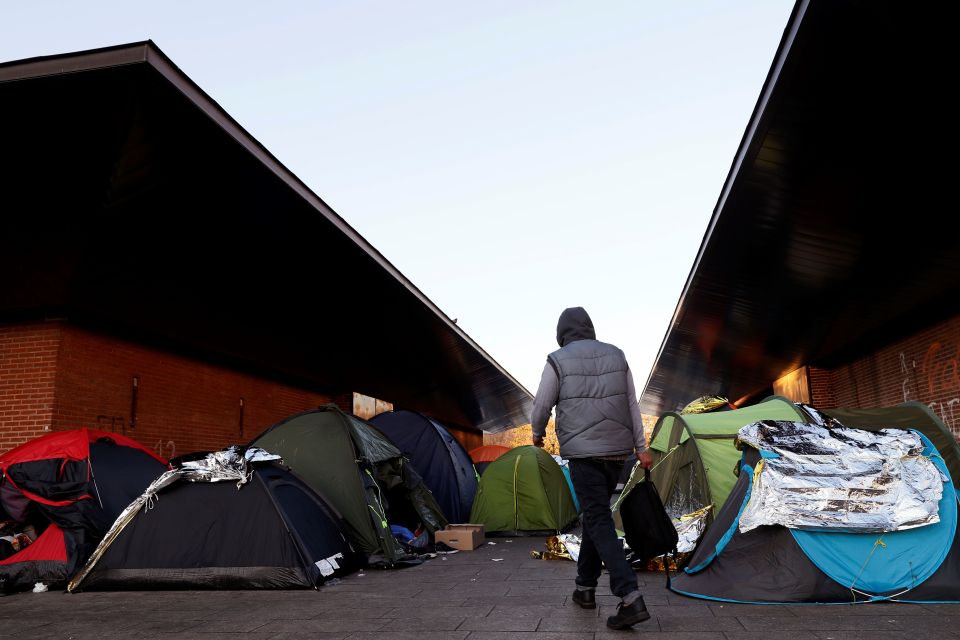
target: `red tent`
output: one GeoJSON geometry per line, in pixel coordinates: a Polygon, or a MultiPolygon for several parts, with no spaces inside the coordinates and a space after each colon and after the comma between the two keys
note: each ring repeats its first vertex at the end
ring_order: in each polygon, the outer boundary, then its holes
{"type": "Polygon", "coordinates": [[[483,472],[489,464],[511,449],[512,448],[500,445],[485,445],[472,449],[469,454],[478,473],[482,475],[483,472]]]}
{"type": "Polygon", "coordinates": [[[31,524],[39,535],[35,541],[0,560],[0,590],[8,592],[31,587],[37,582],[61,584],[83,563],[121,511],[167,468],[167,461],[131,439],[118,434],[88,429],[77,429],[42,436],[0,455],[0,520],[14,521],[19,528],[31,524]]]}

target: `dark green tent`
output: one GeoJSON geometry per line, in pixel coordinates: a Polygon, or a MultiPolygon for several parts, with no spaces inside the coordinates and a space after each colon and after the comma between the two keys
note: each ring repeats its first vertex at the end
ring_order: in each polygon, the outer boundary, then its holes
{"type": "Polygon", "coordinates": [[[393,564],[406,555],[391,533],[390,522],[409,528],[421,523],[432,533],[446,526],[447,522],[433,496],[396,447],[378,430],[367,422],[343,412],[333,404],[290,417],[274,425],[253,440],[250,444],[277,454],[313,489],[323,496],[343,517],[347,534],[356,547],[367,554],[369,564],[393,564]]]}
{"type": "Polygon", "coordinates": [[[557,533],[566,529],[576,521],[577,513],[565,476],[553,457],[542,449],[530,445],[515,448],[502,455],[489,465],[480,480],[477,497],[474,502],[470,519],[471,523],[484,523],[486,533],[499,533],[509,535],[544,535],[557,533]]]}
{"type": "MultiPolygon", "coordinates": [[[[734,442],[740,427],[765,419],[809,422],[808,417],[793,402],[778,396],[772,396],[757,404],[735,410],[695,414],[665,413],[658,421],[651,436],[650,448],[654,462],[651,472],[651,477],[670,516],[676,518],[713,505],[707,522],[721,509],[737,479],[735,473],[742,453],[734,447],[734,442]]],[[[638,482],[642,474],[634,474],[638,482]]]]}

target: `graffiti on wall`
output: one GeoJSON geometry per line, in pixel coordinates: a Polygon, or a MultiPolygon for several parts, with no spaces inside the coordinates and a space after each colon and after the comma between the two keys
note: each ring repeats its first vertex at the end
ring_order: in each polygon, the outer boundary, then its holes
{"type": "Polygon", "coordinates": [[[928,346],[919,362],[915,359],[909,359],[905,352],[900,352],[900,367],[903,378],[901,388],[903,396],[903,401],[916,400],[923,402],[941,418],[954,435],[960,439],[960,384],[960,345],[933,340],[928,346]]]}
{"type": "MultiPolygon", "coordinates": [[[[121,416],[97,415],[96,420],[98,430],[111,432],[126,435],[126,425],[125,418],[121,416]]],[[[153,449],[158,456],[170,459],[176,456],[176,444],[173,439],[165,441],[159,439],[154,446],[153,449]]]]}
{"type": "Polygon", "coordinates": [[[113,433],[120,433],[122,436],[126,434],[125,418],[122,416],[99,415],[96,417],[97,429],[101,431],[109,431],[113,433]]]}
{"type": "Polygon", "coordinates": [[[916,360],[913,360],[908,367],[906,354],[903,352],[899,352],[900,370],[903,377],[901,388],[904,403],[915,399],[912,393],[912,387],[915,386],[915,382],[912,370],[916,368],[916,360]]]}
{"type": "Polygon", "coordinates": [[[167,458],[168,460],[176,456],[176,443],[172,440],[168,440],[165,444],[162,439],[155,444],[154,449],[158,456],[167,458]]]}

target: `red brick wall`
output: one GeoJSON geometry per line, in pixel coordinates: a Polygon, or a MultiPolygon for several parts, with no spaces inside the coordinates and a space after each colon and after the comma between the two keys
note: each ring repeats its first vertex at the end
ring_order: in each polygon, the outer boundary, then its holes
{"type": "Polygon", "coordinates": [[[808,381],[810,393],[810,404],[817,408],[824,409],[824,410],[840,406],[837,402],[833,389],[831,372],[825,369],[814,367],[807,367],[808,373],[808,381]]]}
{"type": "Polygon", "coordinates": [[[960,315],[885,347],[873,354],[832,370],[830,376],[836,406],[849,407],[866,407],[889,406],[909,400],[919,401],[928,405],[960,440],[960,315]]]}
{"type": "Polygon", "coordinates": [[[152,348],[66,326],[62,333],[53,428],[61,430],[86,426],[124,433],[167,457],[203,450],[215,450],[227,445],[247,442],[266,427],[287,416],[331,401],[330,396],[294,387],[152,348]],[[132,388],[134,376],[138,377],[138,387],[135,424],[131,429],[132,388]],[[240,432],[240,398],[244,399],[243,416],[244,430],[240,432]]]}
{"type": "Polygon", "coordinates": [[[52,424],[54,405],[55,379],[58,349],[61,339],[61,323],[48,322],[24,325],[0,326],[0,452],[6,451],[43,433],[52,424]]]}

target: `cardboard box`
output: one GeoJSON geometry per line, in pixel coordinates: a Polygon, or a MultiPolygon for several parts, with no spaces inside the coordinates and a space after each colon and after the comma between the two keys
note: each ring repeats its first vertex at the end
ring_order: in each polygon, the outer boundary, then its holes
{"type": "Polygon", "coordinates": [[[462,550],[473,550],[483,543],[485,537],[484,524],[467,524],[449,524],[444,530],[435,532],[435,541],[443,543],[452,548],[462,550]]]}

